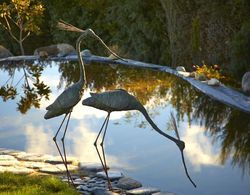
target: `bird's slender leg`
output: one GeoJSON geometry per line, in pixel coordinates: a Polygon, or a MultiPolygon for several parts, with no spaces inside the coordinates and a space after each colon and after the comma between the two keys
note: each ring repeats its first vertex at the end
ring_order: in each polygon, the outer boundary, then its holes
{"type": "MultiPolygon", "coordinates": [[[[65,120],[68,115],[68,113],[66,113],[64,118],[63,119],[63,120],[60,125],[54,137],[53,138],[54,143],[55,141],[56,146],[61,158],[64,165],[67,166],[65,164],[65,160],[64,159],[61,151],[57,143],[57,140],[56,139],[59,132],[65,120]]],[[[68,183],[70,184],[69,180],[69,176],[67,171],[68,183]]]]}
{"type": "Polygon", "coordinates": [[[107,120],[109,115],[108,114],[104,121],[100,130],[99,131],[99,132],[94,143],[94,146],[97,146],[97,142],[100,135],[107,120]]]}
{"type": "Polygon", "coordinates": [[[104,148],[103,144],[104,146],[104,141],[107,130],[109,120],[110,114],[111,113],[108,113],[107,120],[105,127],[105,130],[104,131],[102,140],[100,144],[102,149],[103,158],[104,164],[104,170],[106,174],[108,183],[109,190],[112,191],[112,186],[108,175],[108,171],[107,166],[105,154],[104,148]]]}
{"type": "Polygon", "coordinates": [[[109,112],[106,118],[105,117],[104,123],[103,123],[101,128],[94,143],[94,145],[96,149],[97,153],[102,165],[104,171],[106,175],[108,180],[108,184],[109,190],[112,190],[112,188],[108,175],[107,171],[106,162],[105,165],[102,159],[99,151],[97,146],[97,142],[100,135],[102,131],[104,126],[105,126],[105,130],[107,128],[107,124],[106,126],[104,125],[108,122],[110,114],[109,112]]]}
{"type": "Polygon", "coordinates": [[[104,164],[99,151],[97,147],[97,142],[100,135],[102,131],[104,126],[106,123],[108,116],[107,116],[104,121],[102,125],[101,129],[100,129],[96,139],[94,143],[94,145],[96,149],[98,156],[104,170],[104,164]]]}
{"type": "Polygon", "coordinates": [[[64,141],[65,137],[69,122],[71,115],[72,109],[69,113],[67,122],[65,128],[63,136],[61,139],[63,148],[64,158],[64,163],[66,170],[68,178],[68,182],[69,180],[71,181],[73,186],[74,186],[74,182],[73,182],[72,178],[68,169],[67,163],[67,159],[66,154],[65,145],[64,141]]]}

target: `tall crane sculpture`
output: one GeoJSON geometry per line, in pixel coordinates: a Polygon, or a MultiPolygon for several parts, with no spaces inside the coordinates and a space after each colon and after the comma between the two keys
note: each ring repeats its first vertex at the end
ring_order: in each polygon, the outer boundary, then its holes
{"type": "MultiPolygon", "coordinates": [[[[82,94],[86,84],[86,77],[84,65],[83,60],[81,56],[81,51],[80,46],[82,41],[85,37],[89,35],[92,36],[101,42],[101,43],[109,52],[115,56],[120,59],[123,59],[120,57],[111,50],[108,47],[102,40],[99,36],[96,35],[94,31],[90,29],[84,30],[76,28],[76,26],[74,29],[71,25],[71,29],[73,28],[76,32],[80,32],[82,33],[77,40],[76,45],[77,53],[79,62],[80,72],[80,76],[79,81],[75,83],[63,91],[56,99],[52,104],[47,107],[46,108],[47,111],[44,117],[46,119],[48,119],[56,117],[65,114],[65,115],[53,139],[56,145],[58,151],[60,155],[65,166],[68,178],[68,182],[70,179],[73,184],[73,181],[68,170],[67,164],[67,160],[64,141],[69,122],[71,115],[71,113],[75,105],[81,100],[82,94]],[[65,127],[63,135],[61,139],[63,148],[63,155],[58,145],[57,140],[57,136],[64,122],[67,117],[68,117],[65,127]]],[[[59,28],[65,30],[67,25],[61,22],[58,25],[59,28]]]]}

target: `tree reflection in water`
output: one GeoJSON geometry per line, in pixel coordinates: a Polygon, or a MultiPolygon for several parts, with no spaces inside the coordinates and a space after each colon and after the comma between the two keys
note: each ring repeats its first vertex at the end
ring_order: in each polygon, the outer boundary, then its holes
{"type": "Polygon", "coordinates": [[[246,174],[250,174],[250,132],[249,134],[250,126],[250,115],[240,111],[227,106],[219,102],[214,100],[203,94],[202,94],[192,87],[187,83],[185,83],[179,79],[175,79],[177,80],[171,87],[172,95],[171,103],[178,111],[179,119],[183,119],[184,115],[186,114],[190,120],[190,125],[192,121],[198,121],[200,125],[204,125],[208,134],[212,137],[214,142],[218,141],[221,145],[220,150],[220,160],[221,164],[225,164],[226,160],[232,157],[231,164],[234,166],[239,166],[242,170],[243,175],[246,174]]]}
{"type": "MultiPolygon", "coordinates": [[[[229,107],[212,99],[205,95],[199,92],[188,83],[174,76],[163,72],[159,72],[145,69],[133,68],[127,68],[120,66],[114,69],[104,65],[87,65],[86,69],[88,85],[92,88],[92,91],[98,91],[111,90],[117,88],[123,88],[138,98],[144,105],[147,104],[150,109],[150,114],[154,110],[153,116],[158,113],[157,108],[166,106],[171,104],[176,110],[178,121],[183,121],[186,116],[190,126],[193,123],[199,123],[206,128],[206,134],[211,136],[213,140],[221,145],[220,150],[220,163],[224,165],[226,161],[232,157],[231,164],[241,168],[243,173],[249,174],[250,172],[250,115],[229,107]]],[[[30,64],[20,66],[1,65],[1,71],[8,71],[10,77],[0,89],[0,94],[5,102],[16,97],[17,93],[21,94],[21,98],[18,103],[18,109],[21,113],[25,113],[32,107],[39,108],[40,102],[43,97],[49,99],[50,90],[48,86],[40,80],[44,65],[30,64]],[[16,70],[23,71],[23,82],[20,92],[15,85],[12,81],[16,70]]],[[[79,68],[77,63],[59,63],[60,81],[57,88],[62,88],[76,82],[79,77],[79,68]]],[[[129,113],[125,116],[125,121],[129,121],[134,116],[129,113]]],[[[138,126],[142,128],[147,124],[142,122],[138,126]]]]}
{"type": "Polygon", "coordinates": [[[1,86],[0,91],[0,96],[2,97],[3,101],[7,101],[11,99],[15,99],[18,93],[17,89],[19,84],[22,83],[20,94],[21,94],[19,102],[17,104],[17,110],[24,114],[32,107],[37,108],[41,107],[40,106],[40,102],[43,97],[47,99],[49,98],[49,93],[51,92],[49,88],[44,82],[40,80],[40,77],[44,68],[44,67],[37,64],[14,64],[16,65],[9,64],[5,65],[1,64],[0,67],[3,71],[7,71],[9,75],[9,77],[5,83],[1,86]],[[18,80],[16,83],[14,83],[16,71],[23,72],[23,74],[18,80]]]}

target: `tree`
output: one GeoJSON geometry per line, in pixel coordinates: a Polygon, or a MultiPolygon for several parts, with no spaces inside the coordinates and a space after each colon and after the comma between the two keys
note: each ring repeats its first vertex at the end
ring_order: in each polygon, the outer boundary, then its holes
{"type": "Polygon", "coordinates": [[[29,37],[31,33],[33,33],[38,34],[40,30],[39,25],[41,25],[44,8],[41,2],[37,0],[10,0],[10,4],[4,3],[0,4],[0,24],[19,45],[21,53],[23,56],[25,54],[23,46],[23,41],[29,37]]]}

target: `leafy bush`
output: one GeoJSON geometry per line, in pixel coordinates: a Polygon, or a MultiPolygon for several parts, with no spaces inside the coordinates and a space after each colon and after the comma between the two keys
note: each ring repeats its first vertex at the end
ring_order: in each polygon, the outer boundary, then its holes
{"type": "Polygon", "coordinates": [[[204,64],[201,66],[196,65],[194,68],[197,70],[195,72],[201,75],[206,75],[204,76],[208,79],[215,78],[219,80],[225,78],[220,72],[219,70],[219,66],[218,65],[208,66],[205,64],[204,64]]]}

